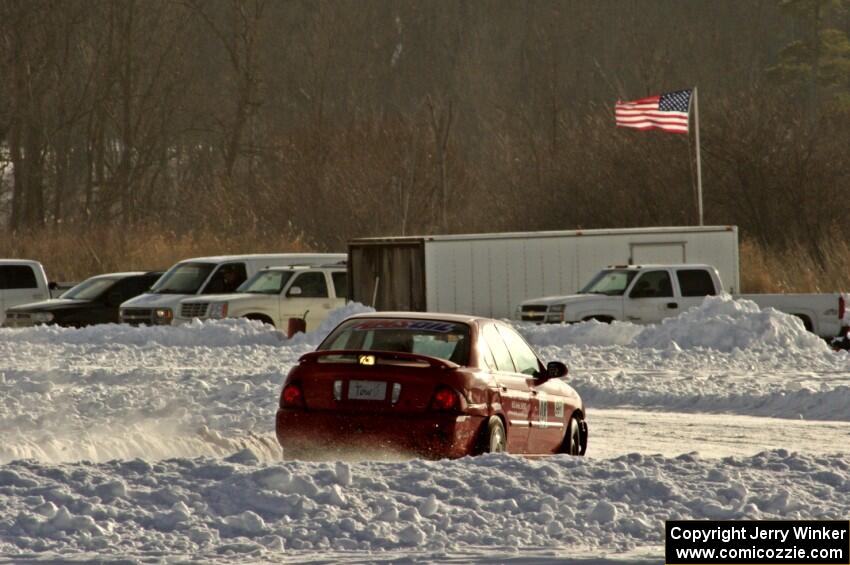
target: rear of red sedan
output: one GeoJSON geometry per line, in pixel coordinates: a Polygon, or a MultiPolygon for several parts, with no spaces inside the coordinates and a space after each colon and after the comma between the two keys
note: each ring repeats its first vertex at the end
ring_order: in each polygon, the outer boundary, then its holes
{"type": "Polygon", "coordinates": [[[482,424],[486,417],[490,388],[489,373],[478,371],[471,361],[476,329],[474,321],[458,316],[447,319],[371,316],[348,319],[340,324],[314,352],[304,355],[288,376],[282,389],[276,421],[276,434],[286,457],[312,457],[353,453],[399,453],[431,458],[456,457],[476,453],[482,424]]]}

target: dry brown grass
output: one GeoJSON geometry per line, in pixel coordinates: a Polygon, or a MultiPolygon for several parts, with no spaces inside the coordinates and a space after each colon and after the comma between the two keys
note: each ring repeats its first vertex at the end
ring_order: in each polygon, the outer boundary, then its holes
{"type": "Polygon", "coordinates": [[[752,240],[744,239],[740,245],[741,281],[742,293],[777,293],[834,292],[850,290],[850,247],[842,238],[832,238],[818,244],[818,252],[822,258],[822,264],[810,248],[798,244],[784,250],[776,250],[768,249],[752,240]]]}
{"type": "MultiPolygon", "coordinates": [[[[128,232],[112,227],[48,229],[35,234],[19,234],[0,238],[0,257],[36,259],[42,262],[51,281],[78,281],[97,274],[128,270],[164,270],[180,260],[197,256],[245,253],[272,253],[310,251],[310,247],[298,238],[278,233],[269,233],[250,228],[234,237],[201,230],[180,234],[150,225],[128,232]]],[[[740,246],[741,279],[742,293],[780,292],[830,292],[850,290],[850,245],[838,237],[819,246],[826,267],[822,267],[810,251],[800,245],[781,251],[768,249],[750,239],[742,239],[740,246]]]]}
{"type": "Polygon", "coordinates": [[[35,259],[43,264],[50,280],[63,281],[79,281],[90,276],[110,272],[134,270],[164,270],[180,260],[199,256],[227,254],[300,252],[311,250],[300,240],[286,235],[265,233],[257,230],[246,231],[235,237],[203,231],[195,231],[183,234],[150,226],[126,231],[111,227],[104,227],[64,229],[51,228],[35,234],[17,234],[0,238],[0,257],[35,259]]]}

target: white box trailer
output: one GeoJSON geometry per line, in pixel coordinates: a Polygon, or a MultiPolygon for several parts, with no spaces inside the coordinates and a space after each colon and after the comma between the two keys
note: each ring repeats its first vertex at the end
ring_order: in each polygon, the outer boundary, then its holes
{"type": "Polygon", "coordinates": [[[716,266],[729,293],[739,291],[738,231],[736,226],[695,226],[476,234],[363,238],[349,241],[349,294],[352,300],[386,310],[463,313],[498,318],[511,317],[519,303],[527,298],[574,293],[602,268],[611,265],[662,263],[704,263],[716,266]]]}

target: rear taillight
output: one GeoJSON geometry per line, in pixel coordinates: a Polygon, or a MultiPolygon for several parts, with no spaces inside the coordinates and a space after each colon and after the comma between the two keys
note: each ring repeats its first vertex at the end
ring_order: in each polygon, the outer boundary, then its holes
{"type": "Polygon", "coordinates": [[[441,387],[436,390],[431,402],[431,409],[437,411],[457,411],[460,407],[460,398],[457,392],[447,387],[441,387]]]}
{"type": "Polygon", "coordinates": [[[302,389],[298,383],[290,383],[283,388],[280,399],[280,407],[304,407],[305,405],[302,389]]]}
{"type": "Polygon", "coordinates": [[[843,295],[840,295],[839,297],[838,316],[839,320],[843,320],[845,315],[846,309],[846,304],[845,299],[843,295]]]}

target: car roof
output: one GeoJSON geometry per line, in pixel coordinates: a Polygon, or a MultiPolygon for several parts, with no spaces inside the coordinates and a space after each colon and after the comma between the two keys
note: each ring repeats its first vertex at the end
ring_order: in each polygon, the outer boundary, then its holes
{"type": "Polygon", "coordinates": [[[667,264],[648,263],[644,264],[620,265],[610,265],[605,268],[608,269],[629,269],[633,270],[651,268],[674,268],[678,269],[689,268],[698,268],[711,269],[715,268],[711,265],[700,263],[685,263],[667,264]]]}
{"type": "Polygon", "coordinates": [[[338,257],[346,257],[346,253],[282,253],[280,254],[257,254],[225,255],[198,257],[181,260],[179,263],[193,262],[211,262],[215,263],[239,260],[266,260],[289,259],[295,259],[307,257],[316,257],[332,259],[338,257]]]}
{"type": "Polygon", "coordinates": [[[364,318],[369,319],[373,318],[386,319],[416,319],[442,321],[469,324],[485,322],[495,322],[495,320],[471,315],[440,313],[418,312],[370,312],[351,316],[346,319],[355,319],[364,318]]]}
{"type": "Polygon", "coordinates": [[[0,259],[0,265],[20,265],[39,266],[40,264],[38,261],[26,259],[0,259]]]}
{"type": "Polygon", "coordinates": [[[337,263],[335,264],[309,265],[292,265],[270,266],[261,269],[261,271],[294,271],[309,270],[332,269],[345,271],[348,267],[343,263],[337,263]]]}
{"type": "Polygon", "coordinates": [[[142,276],[162,276],[162,271],[131,271],[129,272],[122,272],[106,273],[92,276],[83,280],[100,279],[111,279],[118,280],[126,278],[142,276]]]}
{"type": "Polygon", "coordinates": [[[147,272],[142,271],[140,272],[124,272],[106,273],[89,277],[85,280],[92,279],[118,279],[125,278],[133,276],[138,276],[148,274],[147,272]]]}

